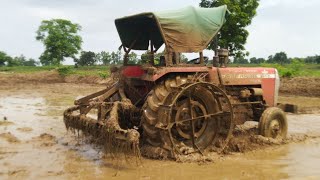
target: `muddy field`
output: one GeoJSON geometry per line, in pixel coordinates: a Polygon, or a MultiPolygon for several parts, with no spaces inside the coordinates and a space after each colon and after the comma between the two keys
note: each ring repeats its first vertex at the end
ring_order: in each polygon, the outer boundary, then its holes
{"type": "MultiPolygon", "coordinates": [[[[1,84],[14,85],[18,83],[34,84],[61,83],[76,83],[97,84],[102,84],[108,81],[108,79],[104,79],[100,77],[96,76],[91,76],[87,75],[87,76],[76,75],[60,76],[57,71],[51,70],[53,71],[48,71],[32,73],[22,73],[4,72],[0,72],[0,80],[1,84]]],[[[296,96],[297,95],[301,96],[314,97],[320,97],[320,77],[295,77],[293,78],[281,78],[280,93],[286,95],[292,95],[296,96]]]]}
{"type": "MultiPolygon", "coordinates": [[[[289,128],[289,136],[287,142],[264,142],[262,147],[243,145],[242,140],[235,141],[233,145],[239,152],[233,151],[225,155],[215,155],[211,162],[203,161],[199,162],[183,163],[168,161],[153,160],[142,158],[142,163],[137,163],[135,159],[131,159],[127,162],[122,159],[116,159],[104,158],[98,147],[89,144],[82,138],[78,138],[71,133],[67,133],[62,120],[62,113],[64,109],[72,104],[75,98],[100,90],[103,86],[81,84],[79,85],[62,83],[50,84],[31,84],[24,83],[16,85],[9,84],[0,86],[0,179],[132,179],[225,179],[252,178],[269,179],[292,178],[303,178],[320,179],[320,169],[318,165],[320,161],[320,130],[319,97],[292,96],[291,94],[282,94],[279,101],[299,104],[302,108],[299,115],[288,114],[289,128]]],[[[247,139],[253,139],[258,144],[259,138],[247,132],[255,129],[258,124],[249,122],[245,126],[237,128],[237,132],[247,139]]]]}

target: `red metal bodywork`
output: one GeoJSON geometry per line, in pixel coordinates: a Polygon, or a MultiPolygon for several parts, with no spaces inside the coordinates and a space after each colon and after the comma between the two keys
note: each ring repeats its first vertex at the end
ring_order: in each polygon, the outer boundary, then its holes
{"type": "Polygon", "coordinates": [[[161,67],[150,69],[139,66],[125,66],[122,70],[122,75],[128,78],[138,78],[142,80],[154,82],[155,81],[167,74],[174,73],[195,73],[197,72],[208,73],[210,82],[217,84],[222,84],[226,86],[258,86],[262,88],[263,92],[263,96],[268,106],[276,106],[277,100],[279,81],[278,73],[276,69],[272,68],[250,67],[230,67],[226,68],[208,67],[203,66],[181,67],[161,67]],[[219,76],[221,77],[219,80],[219,76]]]}
{"type": "Polygon", "coordinates": [[[238,85],[260,85],[263,91],[263,96],[265,100],[267,105],[272,106],[276,106],[277,102],[277,90],[278,92],[277,82],[279,78],[276,69],[272,68],[260,68],[262,67],[255,68],[251,68],[245,67],[247,68],[219,68],[222,80],[224,85],[231,85],[235,86],[238,85]]]}

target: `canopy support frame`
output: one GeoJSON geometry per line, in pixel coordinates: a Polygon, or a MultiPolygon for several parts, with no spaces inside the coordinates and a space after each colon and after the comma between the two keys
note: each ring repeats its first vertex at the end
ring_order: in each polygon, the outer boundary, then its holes
{"type": "Polygon", "coordinates": [[[122,46],[125,52],[124,59],[124,65],[128,65],[129,58],[129,54],[135,44],[140,36],[141,35],[137,36],[137,38],[133,41],[128,49],[123,45],[122,46]]]}

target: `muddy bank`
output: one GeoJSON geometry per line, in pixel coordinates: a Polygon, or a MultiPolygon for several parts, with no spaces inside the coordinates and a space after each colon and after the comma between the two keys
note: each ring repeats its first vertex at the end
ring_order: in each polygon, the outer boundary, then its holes
{"type": "MultiPolygon", "coordinates": [[[[73,75],[63,76],[59,75],[57,71],[47,71],[49,72],[27,73],[0,73],[0,84],[12,85],[28,83],[37,84],[42,83],[46,84],[55,83],[75,83],[96,84],[105,84],[109,79],[104,79],[98,76],[93,76],[73,75]]],[[[310,77],[297,77],[293,78],[281,78],[280,95],[294,95],[312,97],[320,97],[320,78],[310,77]]]]}
{"type": "Polygon", "coordinates": [[[304,77],[296,77],[294,78],[282,78],[281,80],[280,93],[284,94],[293,95],[305,96],[312,97],[320,97],[320,78],[304,77]]]}
{"type": "Polygon", "coordinates": [[[23,84],[27,83],[30,84],[36,84],[43,83],[41,84],[61,83],[74,83],[95,84],[103,84],[107,82],[107,80],[97,76],[93,76],[73,75],[62,76],[56,71],[48,71],[48,72],[26,73],[0,73],[0,83],[8,85],[23,84]]]}

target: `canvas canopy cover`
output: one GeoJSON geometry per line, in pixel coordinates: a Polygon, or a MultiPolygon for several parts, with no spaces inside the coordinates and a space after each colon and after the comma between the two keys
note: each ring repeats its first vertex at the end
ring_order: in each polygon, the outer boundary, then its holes
{"type": "Polygon", "coordinates": [[[121,40],[122,41],[122,45],[128,48],[136,50],[147,50],[151,41],[156,50],[165,43],[168,50],[176,52],[199,52],[206,48],[220,29],[225,21],[225,16],[227,9],[227,5],[218,7],[212,8],[202,8],[189,6],[178,10],[174,10],[158,12],[149,12],[121,18],[115,20],[115,24],[121,40]]]}

